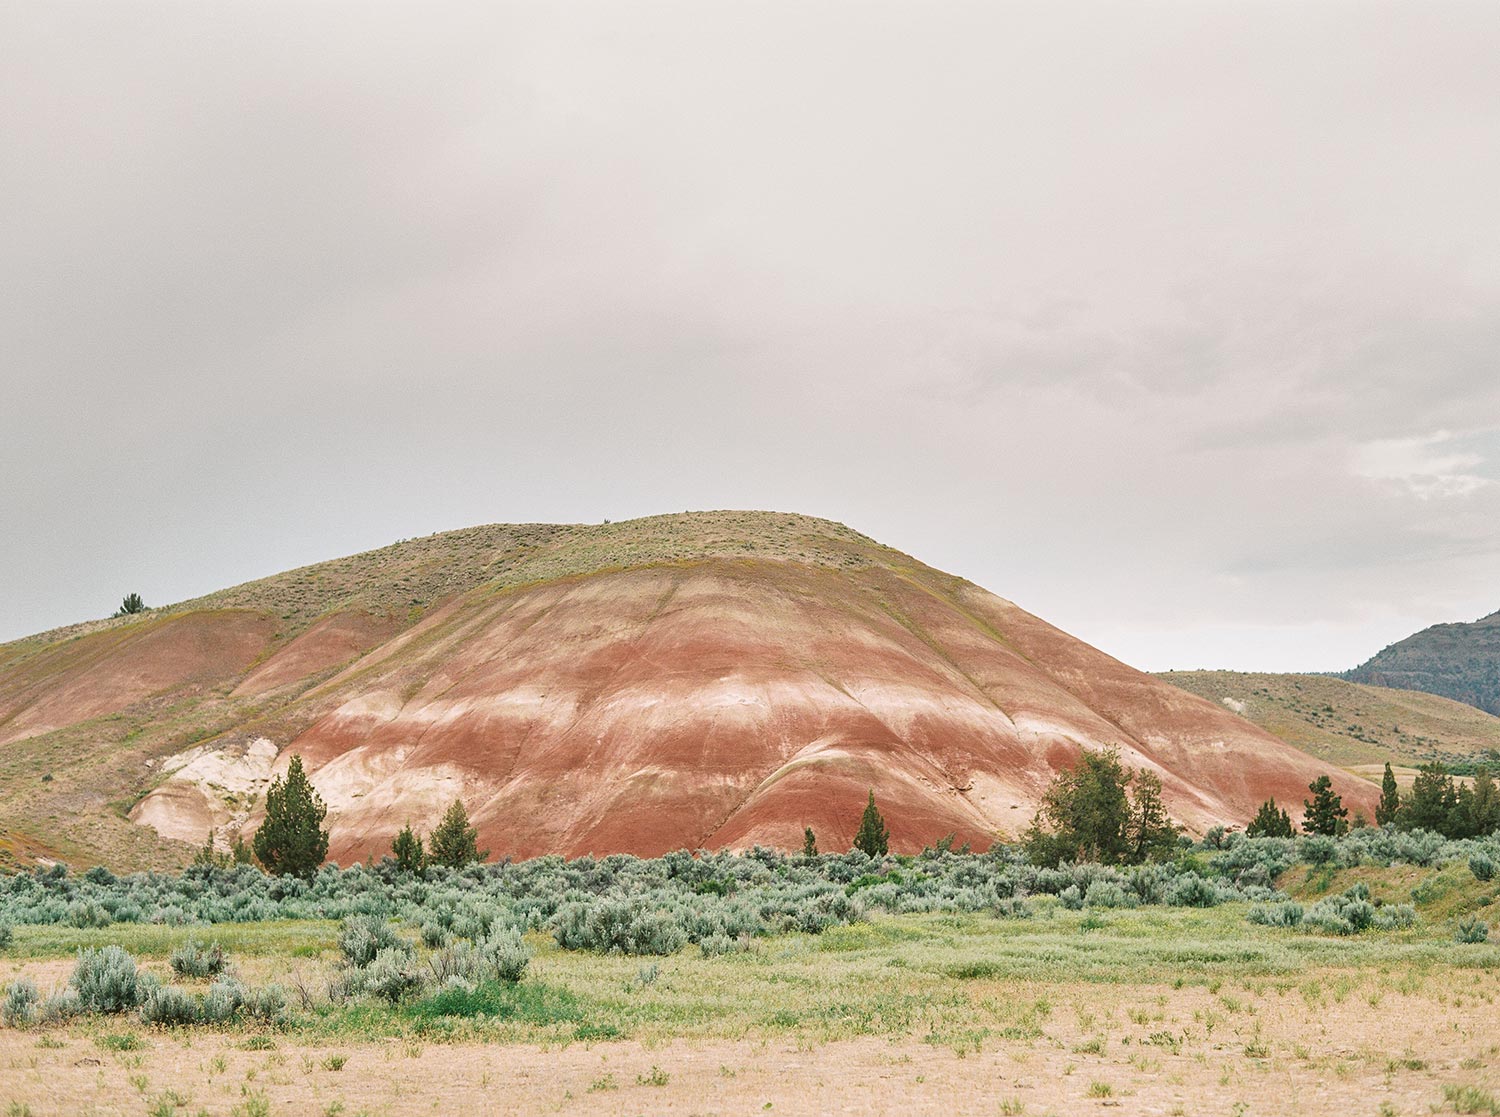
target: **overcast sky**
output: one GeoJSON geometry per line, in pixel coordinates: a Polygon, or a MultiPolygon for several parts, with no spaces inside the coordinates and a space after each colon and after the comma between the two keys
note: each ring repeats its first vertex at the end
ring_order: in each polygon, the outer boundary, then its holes
{"type": "Polygon", "coordinates": [[[498,521],[596,521],[687,509],[772,508],[832,517],[990,589],[1142,668],[1344,669],[1420,626],[1500,610],[1500,3],[1250,3],[657,3],[543,4],[119,3],[12,0],[0,5],[0,580],[0,640],[111,611],[127,590],[157,604],[430,531],[498,521]]]}

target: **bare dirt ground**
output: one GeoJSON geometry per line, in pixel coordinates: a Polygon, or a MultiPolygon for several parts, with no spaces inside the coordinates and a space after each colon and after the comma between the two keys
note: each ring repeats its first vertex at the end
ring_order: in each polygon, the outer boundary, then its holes
{"type": "MultiPolygon", "coordinates": [[[[1422,989],[1351,978],[1289,983],[1249,982],[1220,987],[1025,985],[1029,1024],[1003,1034],[954,1032],[817,1041],[803,1035],[562,1045],[435,1044],[413,1039],[303,1043],[294,1036],[136,1029],[140,1050],[111,1050],[107,1025],[47,1031],[0,1030],[0,1104],[16,1115],[208,1114],[259,1117],[269,1114],[620,1114],[1056,1114],[1265,1115],[1487,1113],[1500,1086],[1500,1014],[1495,973],[1477,972],[1459,988],[1450,972],[1422,989]]],[[[997,982],[976,984],[976,996],[1015,997],[1023,990],[997,982]]]]}

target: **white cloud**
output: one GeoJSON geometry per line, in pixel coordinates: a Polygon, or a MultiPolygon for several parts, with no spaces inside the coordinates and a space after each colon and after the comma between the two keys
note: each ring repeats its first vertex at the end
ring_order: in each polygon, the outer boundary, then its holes
{"type": "Polygon", "coordinates": [[[1445,429],[1426,435],[1403,438],[1374,440],[1355,446],[1352,457],[1352,469],[1356,476],[1378,481],[1392,482],[1422,499],[1465,497],[1494,482],[1474,472],[1486,461],[1481,455],[1450,448],[1454,436],[1445,429]]]}

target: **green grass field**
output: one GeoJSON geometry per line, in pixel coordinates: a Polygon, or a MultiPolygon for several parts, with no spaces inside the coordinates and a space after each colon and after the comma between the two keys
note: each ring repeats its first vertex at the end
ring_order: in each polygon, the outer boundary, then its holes
{"type": "Polygon", "coordinates": [[[0,960],[5,982],[28,976],[45,990],[65,983],[79,946],[121,945],[164,981],[202,993],[209,981],[173,978],[167,959],[188,937],[218,942],[245,983],[279,982],[293,993],[282,1022],[156,1027],[130,1014],[77,1017],[62,1025],[0,1029],[0,1109],[11,1114],[133,1113],[267,1117],[271,1114],[394,1115],[465,1110],[512,1113],[892,1112],[1069,1114],[1107,1109],[1159,1114],[1500,1113],[1500,942],[1456,943],[1454,926],[1477,915],[1494,921],[1500,884],[1478,881],[1462,863],[1439,868],[1293,866],[1276,883],[1304,903],[1363,883],[1375,900],[1416,904],[1414,926],[1342,937],[1251,923],[1245,902],[1207,908],[1067,909],[1054,897],[1033,897],[1031,919],[998,918],[987,913],[880,914],[815,935],[790,933],[757,938],[746,951],[710,956],[693,946],[657,959],[564,950],[542,932],[526,936],[535,957],[520,983],[426,989],[393,1005],[374,998],[329,999],[327,988],[343,967],[336,922],[307,920],[183,927],[123,923],[97,929],[20,925],[0,960]]]}

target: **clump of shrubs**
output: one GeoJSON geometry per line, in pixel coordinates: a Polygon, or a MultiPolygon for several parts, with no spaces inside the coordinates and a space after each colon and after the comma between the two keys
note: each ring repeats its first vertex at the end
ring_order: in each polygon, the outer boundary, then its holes
{"type": "Polygon", "coordinates": [[[1255,905],[1246,916],[1250,922],[1273,927],[1301,928],[1336,935],[1354,935],[1370,929],[1397,930],[1412,926],[1416,920],[1416,910],[1410,905],[1379,905],[1372,903],[1368,887],[1360,882],[1343,893],[1323,898],[1306,910],[1294,901],[1255,905]]]}
{"type": "Polygon", "coordinates": [[[1488,941],[1489,927],[1487,923],[1474,917],[1469,917],[1459,921],[1455,931],[1455,941],[1461,944],[1479,944],[1488,941]]]}
{"type": "Polygon", "coordinates": [[[109,1014],[122,1012],[139,1006],[146,992],[133,957],[119,946],[111,945],[101,949],[85,948],[79,950],[75,967],[69,981],[69,986],[77,995],[80,1004],[85,1011],[109,1014]]]}
{"type": "Polygon", "coordinates": [[[393,926],[385,920],[372,915],[358,915],[345,920],[340,932],[338,944],[346,962],[352,967],[361,968],[371,965],[381,953],[394,951],[410,956],[412,949],[410,943],[400,937],[393,926]]]}
{"type": "Polygon", "coordinates": [[[517,928],[497,926],[479,941],[444,935],[445,941],[427,959],[425,968],[417,962],[412,946],[385,921],[366,916],[347,920],[339,939],[347,968],[330,989],[332,999],[368,994],[394,1004],[429,988],[472,990],[484,982],[519,983],[530,964],[532,951],[517,928]]]}
{"type": "Polygon", "coordinates": [[[41,1000],[38,988],[31,979],[21,978],[11,983],[7,990],[5,999],[0,1008],[0,1022],[13,1027],[24,1027],[34,1023],[39,1015],[41,1000]]]}
{"type": "Polygon", "coordinates": [[[204,978],[217,976],[224,972],[227,961],[225,953],[217,942],[205,947],[199,940],[189,938],[171,953],[170,962],[172,970],[181,977],[204,978]]]}
{"type": "MultiPolygon", "coordinates": [[[[132,955],[116,945],[100,949],[82,948],[66,986],[43,1000],[33,980],[21,978],[11,983],[0,1006],[0,1022],[16,1027],[59,1023],[86,1014],[114,1015],[134,1010],[142,1022],[162,1026],[184,1026],[202,1023],[225,1024],[241,1018],[279,1025],[286,1023],[286,994],[275,984],[249,990],[232,977],[220,976],[204,996],[160,981],[155,975],[140,969],[132,955]]],[[[221,972],[227,962],[219,948],[205,949],[199,944],[198,952],[190,957],[211,956],[221,972]]]]}

